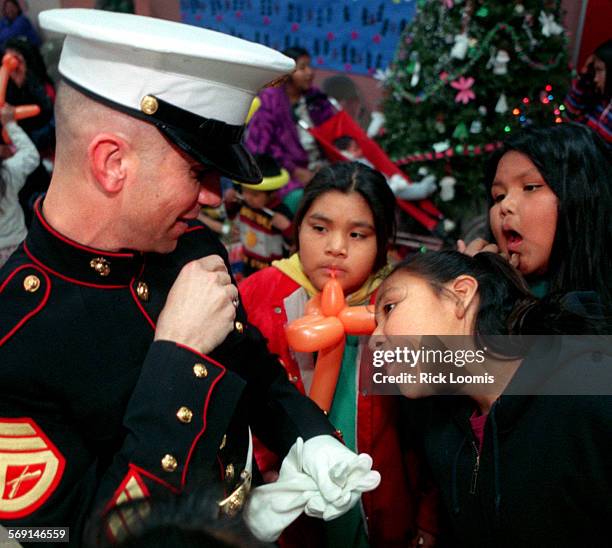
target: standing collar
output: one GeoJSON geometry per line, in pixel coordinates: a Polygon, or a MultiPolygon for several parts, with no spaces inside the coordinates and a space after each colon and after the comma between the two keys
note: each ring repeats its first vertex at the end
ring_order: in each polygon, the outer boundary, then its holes
{"type": "Polygon", "coordinates": [[[129,250],[114,252],[100,250],[83,245],[63,235],[53,228],[45,219],[42,213],[42,200],[38,200],[34,208],[33,221],[24,244],[24,250],[31,260],[52,274],[68,281],[82,285],[111,289],[129,286],[131,280],[141,272],[144,262],[142,253],[129,250]]]}

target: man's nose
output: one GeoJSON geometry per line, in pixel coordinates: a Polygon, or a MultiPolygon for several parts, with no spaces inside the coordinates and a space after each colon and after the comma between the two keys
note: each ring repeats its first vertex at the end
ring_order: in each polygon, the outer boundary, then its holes
{"type": "Polygon", "coordinates": [[[211,172],[206,174],[200,184],[200,190],[198,196],[198,203],[203,206],[215,207],[219,207],[222,202],[221,194],[220,175],[218,172],[211,172]]]}

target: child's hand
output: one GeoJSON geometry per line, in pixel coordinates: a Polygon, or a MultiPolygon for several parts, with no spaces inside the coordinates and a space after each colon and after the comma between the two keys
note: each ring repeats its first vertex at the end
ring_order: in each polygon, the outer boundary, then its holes
{"type": "Polygon", "coordinates": [[[291,221],[285,216],[279,213],[275,213],[272,218],[271,221],[272,226],[283,232],[288,229],[291,225],[291,221]]]}
{"type": "Polygon", "coordinates": [[[457,250],[461,253],[473,256],[480,252],[484,252],[501,253],[497,245],[489,242],[481,238],[478,238],[466,245],[465,241],[461,240],[457,240],[457,250]]]}
{"type": "Polygon", "coordinates": [[[0,108],[0,121],[3,127],[10,122],[14,121],[15,109],[12,105],[6,104],[0,108]]]}
{"type": "Polygon", "coordinates": [[[483,252],[497,253],[503,257],[515,268],[519,268],[520,258],[517,253],[512,253],[508,254],[501,251],[497,245],[489,242],[481,238],[478,238],[466,245],[465,240],[457,240],[457,250],[461,253],[466,254],[472,257],[478,253],[483,252]]]}

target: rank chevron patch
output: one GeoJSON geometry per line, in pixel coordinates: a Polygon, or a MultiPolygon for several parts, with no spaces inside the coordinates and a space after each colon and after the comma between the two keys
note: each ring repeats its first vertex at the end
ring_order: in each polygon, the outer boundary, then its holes
{"type": "Polygon", "coordinates": [[[65,467],[65,458],[31,418],[0,418],[0,519],[16,519],[29,515],[42,505],[58,486],[65,467]]]}

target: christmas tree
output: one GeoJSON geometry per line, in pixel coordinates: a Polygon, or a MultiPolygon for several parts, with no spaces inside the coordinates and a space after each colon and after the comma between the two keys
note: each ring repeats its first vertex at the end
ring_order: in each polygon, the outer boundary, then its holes
{"type": "Polygon", "coordinates": [[[441,209],[451,218],[463,224],[485,209],[486,200],[482,180],[487,155],[507,136],[523,126],[562,123],[562,104],[570,79],[567,61],[567,35],[559,23],[562,17],[560,0],[523,0],[519,2],[501,2],[485,0],[419,0],[416,16],[403,32],[394,62],[380,78],[384,81],[386,96],[384,107],[386,126],[380,142],[389,155],[416,181],[428,172],[436,175],[441,189],[436,199],[441,209]]]}

